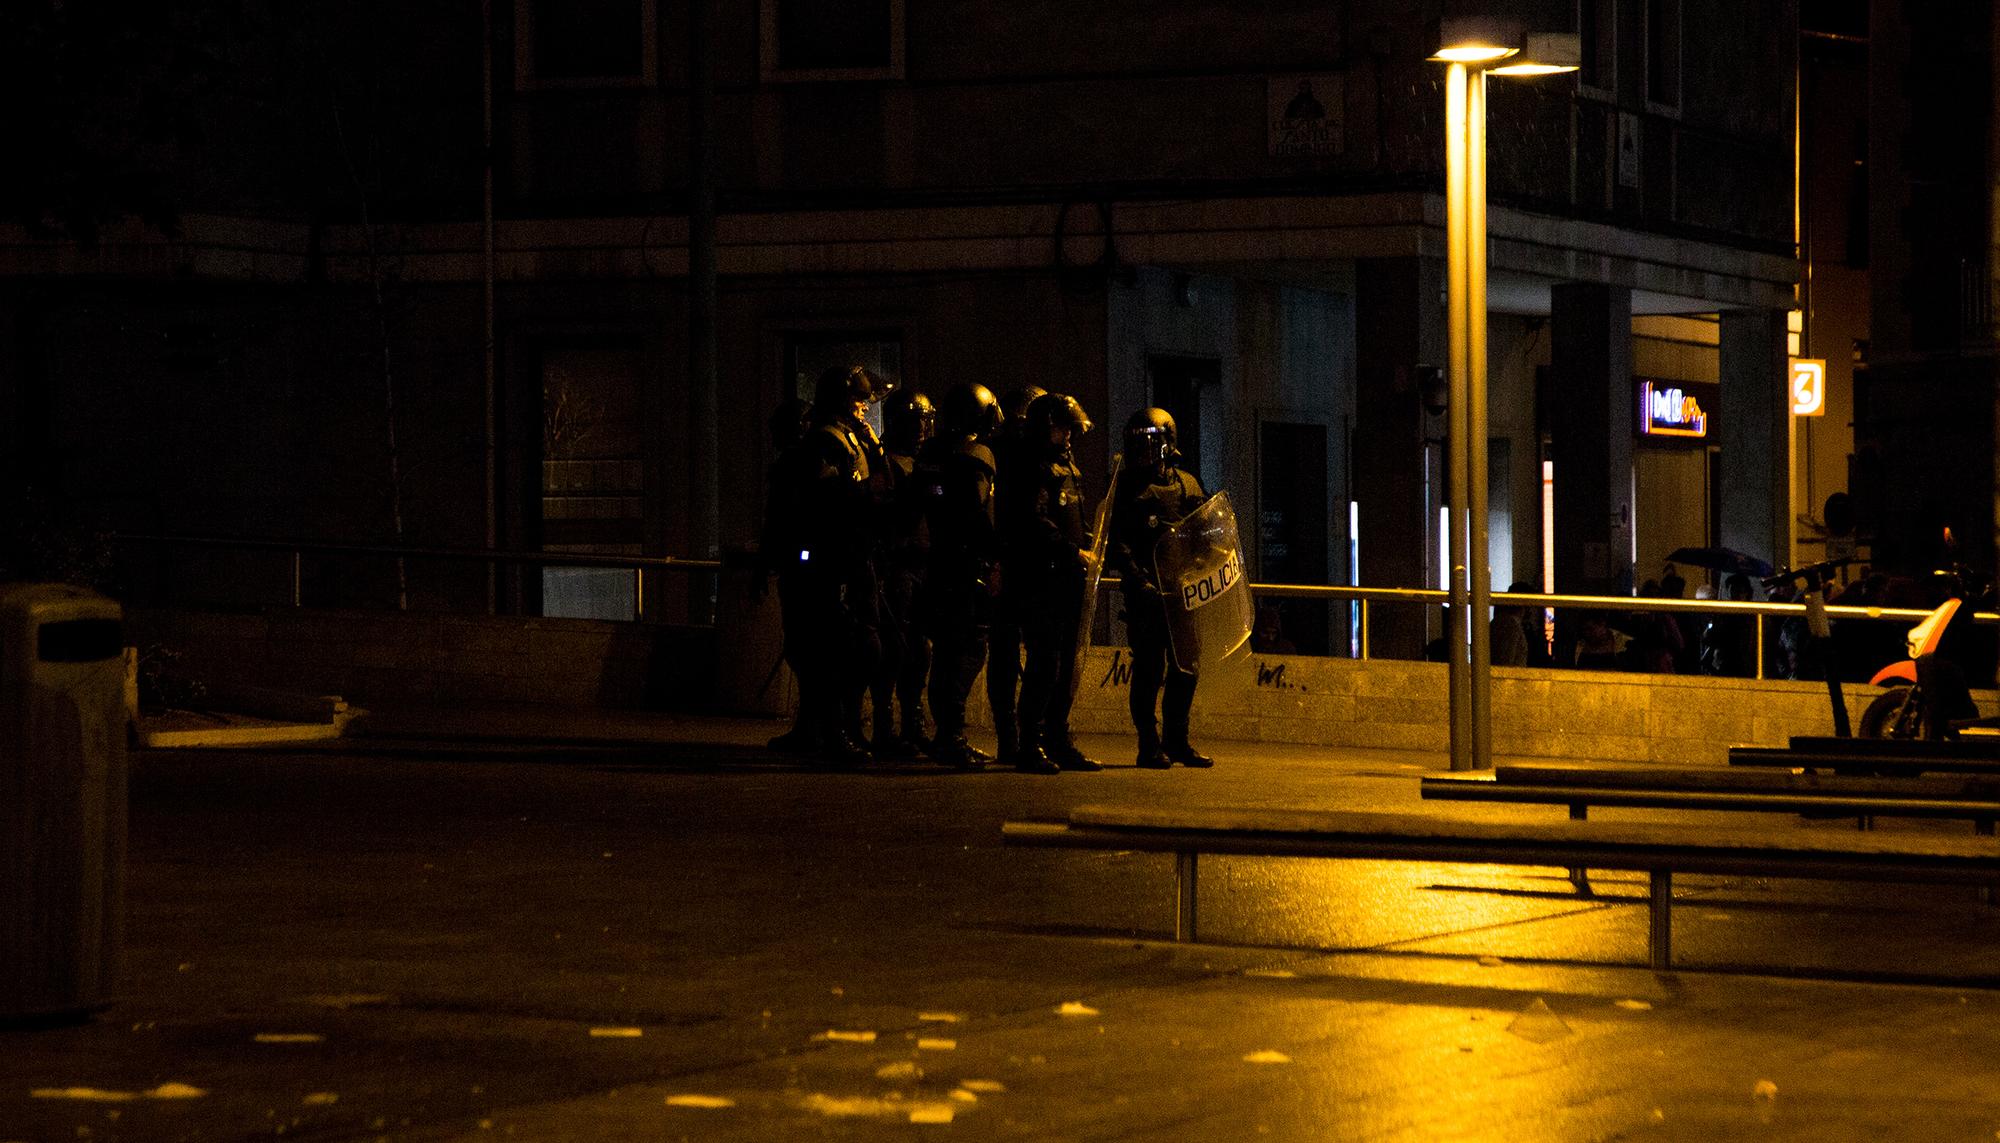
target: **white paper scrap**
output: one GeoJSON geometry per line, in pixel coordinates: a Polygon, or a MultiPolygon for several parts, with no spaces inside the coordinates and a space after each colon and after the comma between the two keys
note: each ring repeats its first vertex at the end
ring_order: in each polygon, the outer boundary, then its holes
{"type": "Polygon", "coordinates": [[[828,1041],[864,1043],[873,1043],[877,1037],[877,1033],[872,1030],[846,1030],[830,1029],[814,1038],[828,1041]]]}
{"type": "Polygon", "coordinates": [[[735,1107],[735,1100],[725,1097],[689,1093],[669,1095],[665,1100],[665,1106],[705,1109],[723,1109],[735,1107]]]}
{"type": "Polygon", "coordinates": [[[1287,1064],[1292,1062],[1290,1057],[1284,1053],[1273,1050],[1261,1050],[1247,1054],[1243,1058],[1244,1062],[1256,1064],[1287,1064]]]}
{"type": "Polygon", "coordinates": [[[1077,1001],[1070,1001],[1062,1003],[1057,1010],[1058,1014],[1064,1016],[1075,1016],[1079,1017],[1100,1015],[1099,1010],[1077,1001]]]}

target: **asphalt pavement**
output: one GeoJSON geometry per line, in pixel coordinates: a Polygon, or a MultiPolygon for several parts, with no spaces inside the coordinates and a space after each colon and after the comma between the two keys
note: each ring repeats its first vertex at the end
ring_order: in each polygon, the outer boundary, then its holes
{"type": "MultiPolygon", "coordinates": [[[[1004,849],[1001,821],[1058,817],[1085,801],[1402,810],[1462,817],[1552,820],[1562,809],[1419,802],[1417,777],[1445,768],[1442,756],[1205,741],[1213,771],[1134,769],[1129,738],[1085,738],[1102,774],[951,773],[918,762],[828,774],[762,748],[776,722],[521,708],[373,712],[332,743],[134,753],[128,966],[117,1002],[84,1024],[0,1031],[0,1140],[787,1140],[794,1139],[1257,1140],[2000,1139],[2000,914],[1964,889],[1677,877],[1674,974],[1647,971],[1642,880],[1602,875],[1597,898],[1577,898],[1559,869],[1217,858],[1204,862],[1203,945],[1174,945],[1172,860],[1160,855],[1004,849]]],[[[1964,832],[1966,825],[1895,822],[1884,828],[1964,832]]],[[[1772,817],[1783,829],[1853,828],[1772,817]]]]}

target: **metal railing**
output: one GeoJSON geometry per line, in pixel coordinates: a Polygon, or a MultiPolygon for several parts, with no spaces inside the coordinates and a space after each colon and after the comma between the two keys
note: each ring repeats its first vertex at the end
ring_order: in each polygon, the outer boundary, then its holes
{"type": "MultiPolygon", "coordinates": [[[[642,598],[648,572],[712,572],[724,569],[726,560],[628,556],[553,551],[416,547],[312,541],[282,538],[228,537],[155,534],[118,534],[117,542],[163,546],[288,552],[292,606],[302,606],[302,566],[306,555],[323,555],[469,561],[497,565],[528,565],[622,569],[635,571],[635,590],[642,598]]],[[[1491,606],[1625,613],[1687,613],[1711,618],[1725,613],[1777,618],[1805,615],[1804,604],[1667,598],[1492,592],[1491,606]]],[[[1449,608],[1449,594],[1444,590],[1270,583],[1250,583],[1249,588],[1257,598],[1288,598],[1358,604],[1358,658],[1373,658],[1370,635],[1375,607],[1385,604],[1449,608]]],[[[1926,609],[1846,606],[1835,604],[1825,608],[1830,618],[1918,622],[1931,613],[1926,609]]],[[[1766,650],[1765,623],[1755,622],[1755,678],[1765,678],[1766,650]]],[[[2000,626],[2000,613],[1976,612],[1975,623],[2000,626]]],[[[1119,587],[1119,578],[1108,575],[1101,580],[1101,591],[1119,587]]]]}
{"type": "Polygon", "coordinates": [[[681,573],[721,570],[722,560],[612,555],[555,551],[418,547],[314,541],[279,538],[197,536],[135,533],[115,535],[117,543],[148,544],[169,548],[180,547],[285,552],[289,557],[291,605],[303,607],[303,568],[306,555],[446,560],[483,563],[492,568],[505,565],[584,567],[630,570],[635,571],[634,600],[644,600],[647,572],[670,571],[681,573]]]}

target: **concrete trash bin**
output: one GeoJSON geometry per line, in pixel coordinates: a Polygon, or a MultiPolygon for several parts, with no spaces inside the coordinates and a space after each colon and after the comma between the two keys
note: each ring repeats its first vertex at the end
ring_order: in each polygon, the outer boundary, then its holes
{"type": "Polygon", "coordinates": [[[61,584],[0,585],[0,1020],[23,1021],[78,1017],[109,1004],[122,957],[127,816],[127,764],[122,612],[118,604],[85,589],[61,584]]]}

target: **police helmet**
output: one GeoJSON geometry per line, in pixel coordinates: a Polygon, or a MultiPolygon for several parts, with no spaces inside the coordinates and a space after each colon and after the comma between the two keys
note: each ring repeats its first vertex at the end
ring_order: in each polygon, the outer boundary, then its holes
{"type": "Polygon", "coordinates": [[[1025,422],[1029,440],[1039,446],[1052,428],[1067,427],[1075,435],[1083,435],[1090,431],[1092,424],[1079,403],[1072,395],[1059,393],[1045,393],[1029,403],[1025,413],[1025,422]]]}
{"type": "Polygon", "coordinates": [[[1031,384],[1011,390],[1001,400],[1001,407],[1006,425],[1011,429],[1018,430],[1022,425],[1027,407],[1047,392],[1043,388],[1031,384]]]}
{"type": "Polygon", "coordinates": [[[939,413],[939,422],[942,433],[951,438],[973,437],[987,440],[998,431],[1002,423],[1002,415],[999,403],[987,387],[974,383],[962,383],[953,387],[943,396],[939,413]]]}
{"type": "Polygon", "coordinates": [[[822,372],[816,382],[813,403],[814,411],[820,415],[843,414],[849,411],[855,403],[880,401],[895,387],[895,383],[856,363],[846,367],[832,367],[822,372]]]}
{"type": "Polygon", "coordinates": [[[1131,465],[1165,463],[1172,463],[1178,454],[1176,426],[1172,415],[1157,407],[1136,411],[1125,425],[1123,446],[1126,462],[1131,465]]]}
{"type": "Polygon", "coordinates": [[[767,427],[774,449],[781,451],[795,443],[806,433],[812,407],[801,399],[791,398],[780,401],[767,420],[767,427]]]}
{"type": "Polygon", "coordinates": [[[932,436],[936,420],[935,406],[925,394],[912,390],[900,390],[884,401],[884,421],[885,437],[889,443],[906,446],[912,451],[932,436]]]}

